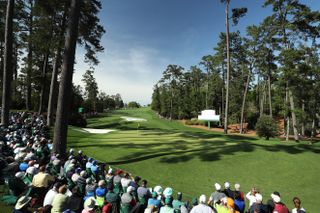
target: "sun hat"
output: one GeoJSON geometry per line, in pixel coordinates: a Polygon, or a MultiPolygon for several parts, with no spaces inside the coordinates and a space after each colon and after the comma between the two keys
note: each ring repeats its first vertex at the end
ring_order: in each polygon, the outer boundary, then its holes
{"type": "Polygon", "coordinates": [[[230,188],[230,183],[229,182],[225,182],[224,185],[224,186],[226,189],[230,188]]]}
{"type": "Polygon", "coordinates": [[[221,185],[219,183],[215,183],[214,185],[216,190],[218,191],[221,190],[221,185]]]}
{"type": "Polygon", "coordinates": [[[94,209],[95,207],[96,201],[94,197],[90,197],[86,199],[84,203],[84,209],[90,211],[94,209]]]}
{"type": "Polygon", "coordinates": [[[15,206],[15,209],[19,210],[20,209],[21,209],[26,205],[29,203],[32,198],[27,196],[21,196],[23,197],[19,198],[15,206]]]}
{"type": "Polygon", "coordinates": [[[262,201],[263,199],[262,195],[260,193],[256,193],[255,196],[256,200],[258,201],[262,201]]]}
{"type": "Polygon", "coordinates": [[[173,189],[169,187],[165,188],[165,190],[163,191],[163,195],[166,197],[168,197],[172,196],[173,192],[173,189]]]}
{"type": "Polygon", "coordinates": [[[206,203],[206,196],[205,195],[201,195],[199,198],[199,202],[202,203],[206,203]]]}

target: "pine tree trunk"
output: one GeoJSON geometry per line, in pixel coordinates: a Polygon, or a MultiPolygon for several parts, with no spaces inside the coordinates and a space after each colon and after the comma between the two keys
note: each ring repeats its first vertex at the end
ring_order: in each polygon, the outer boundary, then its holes
{"type": "Polygon", "coordinates": [[[47,70],[48,58],[49,54],[47,52],[44,57],[42,72],[42,78],[40,96],[39,104],[39,108],[38,113],[41,114],[43,112],[44,106],[43,107],[44,103],[44,99],[46,84],[46,76],[47,70]]]}
{"type": "Polygon", "coordinates": [[[271,75],[269,70],[268,79],[268,94],[269,108],[269,115],[272,119],[272,105],[271,90],[271,75]]]}
{"type": "Polygon", "coordinates": [[[48,104],[47,117],[47,126],[52,126],[53,124],[54,107],[55,97],[54,95],[57,87],[57,79],[59,66],[61,58],[61,50],[62,49],[58,48],[54,61],[52,74],[51,79],[50,89],[49,96],[48,104]]]}
{"type": "Polygon", "coordinates": [[[229,39],[229,0],[227,0],[226,3],[226,8],[225,12],[226,16],[226,37],[227,55],[227,72],[226,89],[226,97],[225,114],[224,130],[224,134],[228,134],[228,117],[229,99],[229,87],[230,69],[230,56],[229,39]]]}
{"type": "Polygon", "coordinates": [[[221,64],[222,68],[222,77],[223,85],[221,89],[221,111],[220,115],[221,115],[220,121],[221,125],[219,126],[222,126],[222,122],[224,118],[225,108],[224,106],[225,102],[225,90],[224,92],[225,86],[225,73],[223,63],[221,64]]]}
{"type": "Polygon", "coordinates": [[[306,101],[302,100],[302,110],[303,118],[301,124],[301,132],[302,136],[305,136],[305,118],[304,120],[305,114],[305,102],[306,101]]]}
{"type": "Polygon", "coordinates": [[[9,123],[9,113],[10,109],[11,93],[12,70],[12,60],[13,38],[13,28],[12,30],[13,22],[14,0],[8,0],[7,3],[6,15],[5,30],[5,42],[4,61],[3,80],[2,101],[1,124],[5,127],[7,127],[9,123]]]}
{"type": "Polygon", "coordinates": [[[60,85],[59,90],[58,101],[54,133],[53,148],[53,152],[58,153],[63,157],[67,156],[66,155],[67,137],[68,127],[68,119],[70,108],[70,99],[72,88],[72,81],[74,62],[75,56],[76,44],[78,36],[78,29],[80,10],[80,5],[82,2],[82,0],[71,0],[71,5],[69,19],[66,36],[62,68],[60,85]]]}
{"type": "Polygon", "coordinates": [[[262,87],[262,94],[260,100],[260,118],[264,113],[264,108],[265,94],[265,85],[266,87],[265,82],[262,87]]]}
{"type": "Polygon", "coordinates": [[[295,109],[293,97],[292,91],[289,88],[289,97],[290,105],[292,120],[293,129],[294,133],[294,138],[297,143],[299,140],[299,138],[297,126],[297,122],[296,118],[295,109]]]}
{"type": "MultiPolygon", "coordinates": [[[[32,70],[33,62],[32,64],[33,58],[33,46],[31,38],[28,42],[28,49],[27,62],[28,66],[27,70],[26,83],[27,90],[26,95],[26,108],[27,110],[31,110],[32,107],[31,102],[31,80],[32,70]]],[[[33,33],[33,0],[29,0],[30,8],[29,28],[29,36],[31,37],[33,33]]]]}
{"type": "MultiPolygon", "coordinates": [[[[287,128],[286,131],[286,141],[290,140],[289,139],[290,129],[290,116],[289,118],[288,113],[285,114],[286,128],[287,128]]],[[[288,82],[286,84],[285,102],[285,105],[287,109],[289,97],[288,82]]]]}
{"type": "Polygon", "coordinates": [[[240,129],[240,134],[243,134],[243,127],[244,117],[244,113],[246,98],[249,85],[251,77],[251,71],[249,71],[247,78],[247,79],[244,92],[242,104],[241,113],[240,129]]]}

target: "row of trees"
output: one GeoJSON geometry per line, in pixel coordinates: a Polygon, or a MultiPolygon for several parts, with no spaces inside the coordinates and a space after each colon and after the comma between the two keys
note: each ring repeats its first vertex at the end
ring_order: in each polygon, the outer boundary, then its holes
{"type": "Polygon", "coordinates": [[[96,54],[104,50],[99,41],[105,30],[99,23],[99,19],[97,15],[101,8],[101,2],[98,0],[51,0],[47,1],[25,0],[9,0],[0,2],[0,16],[5,18],[0,18],[0,76],[2,95],[1,125],[8,126],[9,108],[23,108],[29,110],[35,110],[41,113],[47,111],[48,125],[52,125],[54,116],[56,114],[54,137],[54,151],[64,155],[66,150],[66,144],[68,117],[72,109],[71,98],[76,99],[72,95],[72,91],[76,91],[76,87],[72,87],[72,79],[76,45],[82,46],[86,50],[84,61],[93,67],[99,63],[99,61],[96,54]]]}
{"type": "Polygon", "coordinates": [[[292,130],[295,140],[299,140],[299,135],[314,135],[319,117],[320,100],[319,96],[320,78],[319,40],[320,13],[312,10],[306,5],[297,0],[265,0],[263,7],[272,7],[272,14],[264,19],[260,25],[247,26],[246,35],[242,35],[237,31],[229,33],[229,19],[233,20],[236,25],[238,18],[245,14],[246,8],[233,9],[231,18],[229,15],[229,6],[230,0],[225,0],[226,8],[226,33],[221,33],[213,55],[204,56],[199,64],[186,71],[179,65],[168,65],[159,82],[155,85],[152,100],[152,108],[162,116],[172,119],[192,118],[197,116],[200,111],[206,108],[216,109],[222,117],[221,125],[224,125],[226,131],[228,122],[239,123],[247,122],[253,127],[259,117],[265,114],[278,119],[283,118],[285,122],[284,134],[288,137],[292,130]]]}

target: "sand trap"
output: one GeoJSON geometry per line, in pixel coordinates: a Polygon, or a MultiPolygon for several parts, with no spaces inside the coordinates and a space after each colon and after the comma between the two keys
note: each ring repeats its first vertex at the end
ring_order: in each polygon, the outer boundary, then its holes
{"type": "Polygon", "coordinates": [[[108,133],[116,130],[106,129],[96,129],[86,128],[82,128],[82,130],[84,130],[86,132],[97,134],[103,134],[108,133]]]}
{"type": "Polygon", "coordinates": [[[121,118],[127,121],[133,121],[137,122],[142,121],[147,121],[147,120],[142,118],[128,117],[125,116],[121,117],[121,118]]]}

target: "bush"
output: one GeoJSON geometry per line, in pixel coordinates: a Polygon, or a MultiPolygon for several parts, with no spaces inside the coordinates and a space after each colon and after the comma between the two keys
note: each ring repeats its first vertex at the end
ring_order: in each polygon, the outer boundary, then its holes
{"type": "Polygon", "coordinates": [[[86,127],[87,123],[85,118],[79,113],[72,113],[70,117],[69,116],[69,120],[68,124],[71,125],[79,127],[86,127]]]}
{"type": "Polygon", "coordinates": [[[257,133],[259,137],[265,137],[267,141],[271,137],[276,137],[278,133],[278,128],[277,124],[271,117],[266,115],[262,115],[258,120],[255,127],[257,133]]]}

